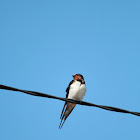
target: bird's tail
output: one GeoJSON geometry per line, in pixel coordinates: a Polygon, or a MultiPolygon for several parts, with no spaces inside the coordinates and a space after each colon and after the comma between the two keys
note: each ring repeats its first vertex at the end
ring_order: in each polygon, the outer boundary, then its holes
{"type": "Polygon", "coordinates": [[[65,122],[67,118],[70,114],[74,108],[76,104],[70,103],[65,103],[60,117],[61,121],[59,127],[59,129],[61,129],[65,122]]]}

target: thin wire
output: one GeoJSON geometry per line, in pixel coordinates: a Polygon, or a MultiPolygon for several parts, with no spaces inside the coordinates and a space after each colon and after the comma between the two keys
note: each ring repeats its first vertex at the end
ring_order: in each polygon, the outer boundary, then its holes
{"type": "Polygon", "coordinates": [[[67,101],[68,102],[82,105],[89,106],[97,107],[103,109],[116,112],[125,113],[134,114],[132,115],[140,116],[140,112],[134,112],[118,108],[109,106],[98,105],[91,103],[82,101],[78,101],[76,100],[70,99],[59,97],[58,97],[51,95],[38,92],[25,90],[18,89],[16,88],[3,85],[0,85],[0,89],[2,89],[16,91],[22,92],[30,95],[36,96],[49,98],[56,99],[63,101],[67,101]]]}

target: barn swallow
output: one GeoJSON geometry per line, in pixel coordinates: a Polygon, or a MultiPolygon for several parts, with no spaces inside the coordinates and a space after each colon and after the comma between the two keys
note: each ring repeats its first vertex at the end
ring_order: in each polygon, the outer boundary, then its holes
{"type": "MultiPolygon", "coordinates": [[[[72,78],[74,78],[69,84],[66,90],[66,98],[76,100],[82,101],[83,98],[86,92],[86,87],[85,83],[84,78],[81,74],[76,74],[72,76],[74,77],[72,78]]],[[[76,104],[68,102],[65,102],[64,106],[62,110],[61,116],[60,117],[61,121],[59,127],[61,129],[63,125],[67,118],[70,114],[76,105],[76,104]]]]}

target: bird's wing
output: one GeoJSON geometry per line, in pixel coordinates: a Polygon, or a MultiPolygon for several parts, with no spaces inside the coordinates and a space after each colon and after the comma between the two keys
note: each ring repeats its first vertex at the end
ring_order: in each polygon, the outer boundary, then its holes
{"type": "MultiPolygon", "coordinates": [[[[69,115],[70,114],[74,107],[68,103],[66,101],[65,103],[62,110],[60,118],[61,120],[59,127],[59,128],[63,128],[62,127],[66,119],[69,115]],[[70,109],[71,107],[72,109],[70,109]],[[66,114],[66,112],[67,112],[67,113],[66,114]],[[63,123],[62,124],[62,122],[63,122],[63,123]]],[[[69,84],[66,90],[67,94],[66,93],[66,98],[68,98],[70,88],[71,84],[75,81],[73,79],[69,84]]]]}
{"type": "Polygon", "coordinates": [[[69,84],[66,90],[66,94],[67,92],[66,97],[67,99],[69,92],[71,84],[75,81],[73,79],[69,84]]]}

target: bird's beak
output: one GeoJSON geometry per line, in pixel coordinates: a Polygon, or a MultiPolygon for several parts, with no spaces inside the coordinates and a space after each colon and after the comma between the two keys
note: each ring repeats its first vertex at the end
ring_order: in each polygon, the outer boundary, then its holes
{"type": "Polygon", "coordinates": [[[73,77],[75,76],[73,75],[72,75],[73,77]]]}

